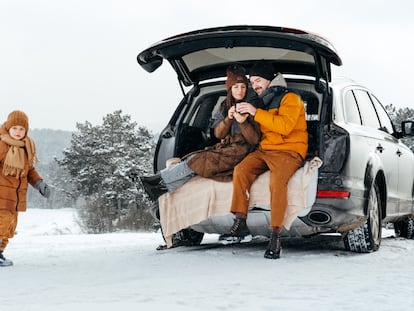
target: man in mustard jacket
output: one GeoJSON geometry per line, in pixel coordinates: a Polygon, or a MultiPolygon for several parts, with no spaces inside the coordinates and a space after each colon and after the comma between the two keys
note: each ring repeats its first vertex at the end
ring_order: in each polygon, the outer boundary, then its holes
{"type": "Polygon", "coordinates": [[[233,178],[233,191],[231,211],[235,216],[234,223],[230,231],[229,235],[243,238],[250,234],[246,222],[248,212],[249,192],[252,184],[258,176],[270,169],[270,195],[271,219],[270,223],[271,235],[270,240],[264,255],[265,258],[274,259],[280,258],[281,246],[280,236],[282,229],[284,216],[287,206],[287,185],[290,178],[302,164],[306,156],[308,145],[308,136],[304,104],[299,95],[288,90],[285,85],[278,85],[277,81],[284,80],[279,73],[276,77],[271,64],[267,64],[262,61],[253,65],[250,71],[250,80],[252,87],[263,101],[264,107],[257,108],[248,103],[240,103],[237,107],[238,113],[249,113],[260,126],[262,136],[258,148],[247,156],[244,160],[235,167],[233,178]]]}

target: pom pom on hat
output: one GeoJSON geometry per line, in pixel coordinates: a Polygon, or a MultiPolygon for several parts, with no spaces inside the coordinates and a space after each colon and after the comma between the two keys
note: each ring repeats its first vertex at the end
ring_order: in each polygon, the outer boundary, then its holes
{"type": "Polygon", "coordinates": [[[246,76],[245,69],[241,66],[236,64],[228,67],[226,71],[227,78],[226,83],[226,91],[230,90],[231,87],[237,83],[243,83],[247,85],[248,85],[248,81],[246,76]]]}
{"type": "Polygon", "coordinates": [[[5,123],[6,130],[9,130],[11,127],[16,126],[21,126],[25,128],[27,133],[29,129],[28,119],[27,115],[23,112],[18,110],[14,110],[16,111],[13,111],[9,114],[6,122],[5,123]]]}
{"type": "Polygon", "coordinates": [[[249,74],[250,78],[252,76],[259,76],[267,80],[273,80],[275,73],[271,64],[268,64],[264,62],[256,62],[251,68],[249,74]]]}

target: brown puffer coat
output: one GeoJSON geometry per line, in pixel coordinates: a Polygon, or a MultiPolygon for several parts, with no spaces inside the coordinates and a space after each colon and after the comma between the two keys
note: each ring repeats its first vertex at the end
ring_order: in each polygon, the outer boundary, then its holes
{"type": "Polygon", "coordinates": [[[196,174],[207,178],[211,178],[218,181],[230,181],[232,178],[233,169],[245,156],[256,148],[260,140],[260,130],[258,125],[250,115],[244,123],[239,124],[235,119],[231,120],[226,116],[214,129],[215,136],[221,140],[220,142],[203,150],[193,152],[185,157],[192,155],[193,157],[189,159],[187,164],[196,174]]]}
{"type": "Polygon", "coordinates": [[[20,178],[16,178],[15,176],[5,176],[3,173],[3,166],[5,158],[9,148],[9,145],[4,142],[0,140],[0,209],[14,211],[26,211],[26,197],[28,185],[29,182],[33,187],[41,178],[33,166],[29,167],[29,162],[26,153],[25,159],[24,172],[20,178]]]}

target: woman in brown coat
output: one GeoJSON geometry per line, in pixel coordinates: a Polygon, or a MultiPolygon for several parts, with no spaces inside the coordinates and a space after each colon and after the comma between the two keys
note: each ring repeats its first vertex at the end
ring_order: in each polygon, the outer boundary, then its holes
{"type": "Polygon", "coordinates": [[[50,193],[48,186],[44,183],[34,167],[35,162],[37,161],[34,141],[26,135],[29,128],[27,115],[21,111],[13,111],[8,116],[7,120],[0,129],[0,267],[13,265],[12,261],[5,259],[3,252],[8,243],[9,238],[13,238],[17,224],[18,212],[26,210],[26,194],[29,183],[38,190],[43,196],[48,197],[50,193]]]}
{"type": "Polygon", "coordinates": [[[147,177],[140,177],[143,187],[152,200],[157,200],[159,196],[166,192],[172,192],[196,175],[221,181],[230,181],[232,178],[233,167],[237,164],[249,153],[255,149],[260,139],[260,130],[258,126],[248,114],[243,115],[236,112],[236,106],[237,102],[245,101],[248,85],[248,81],[246,77],[244,68],[238,65],[233,65],[228,67],[226,72],[227,76],[226,84],[227,94],[226,100],[222,103],[220,111],[212,118],[216,121],[213,124],[214,134],[220,141],[220,142],[203,150],[196,151],[189,154],[182,158],[179,164],[170,168],[166,168],[156,175],[147,177]]]}

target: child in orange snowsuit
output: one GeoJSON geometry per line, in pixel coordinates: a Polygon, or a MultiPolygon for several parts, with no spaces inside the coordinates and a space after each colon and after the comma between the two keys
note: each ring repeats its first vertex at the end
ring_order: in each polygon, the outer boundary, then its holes
{"type": "Polygon", "coordinates": [[[7,119],[0,129],[0,267],[13,265],[12,261],[8,260],[3,256],[3,252],[7,245],[9,238],[13,238],[17,224],[18,212],[26,210],[26,196],[29,183],[39,191],[46,199],[50,194],[50,189],[40,176],[34,167],[34,165],[37,160],[34,140],[27,136],[29,128],[27,115],[21,111],[14,111],[9,114],[7,119]]]}

